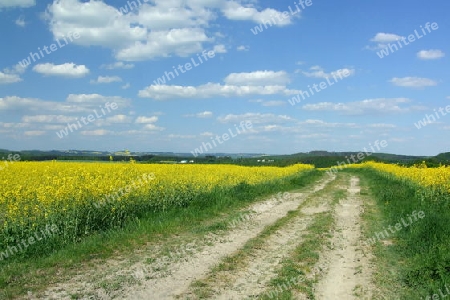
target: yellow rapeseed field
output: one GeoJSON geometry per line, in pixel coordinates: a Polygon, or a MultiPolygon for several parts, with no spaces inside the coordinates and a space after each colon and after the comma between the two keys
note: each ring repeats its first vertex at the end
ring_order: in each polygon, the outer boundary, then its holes
{"type": "Polygon", "coordinates": [[[418,165],[411,167],[403,167],[398,165],[372,162],[364,162],[366,163],[352,165],[352,167],[368,167],[383,172],[387,173],[395,177],[409,181],[423,187],[432,189],[443,192],[450,192],[450,167],[443,166],[436,168],[427,168],[425,164],[418,165]]]}
{"type": "Polygon", "coordinates": [[[116,226],[123,220],[145,210],[162,210],[175,206],[184,206],[197,196],[201,194],[225,190],[242,183],[253,185],[276,181],[303,171],[313,169],[312,165],[296,165],[284,168],[274,167],[245,167],[233,165],[174,165],[123,163],[93,163],[55,162],[17,162],[0,172],[0,235],[10,235],[30,231],[45,224],[58,224],[68,237],[73,234],[71,232],[88,234],[94,230],[116,226]]]}

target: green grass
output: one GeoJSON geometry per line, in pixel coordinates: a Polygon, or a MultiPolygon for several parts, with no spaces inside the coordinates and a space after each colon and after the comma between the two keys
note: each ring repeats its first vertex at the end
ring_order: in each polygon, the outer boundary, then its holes
{"type": "Polygon", "coordinates": [[[365,186],[364,190],[375,202],[373,206],[367,205],[363,217],[366,224],[364,229],[366,237],[373,237],[387,228],[401,222],[402,217],[409,226],[402,226],[401,230],[391,232],[388,238],[377,242],[372,246],[380,274],[376,277],[379,286],[396,299],[425,299],[428,295],[437,294],[440,288],[445,292],[445,284],[450,283],[450,198],[448,194],[438,195],[431,193],[422,193],[416,186],[406,184],[398,180],[390,179],[373,170],[364,169],[347,171],[360,175],[365,186]],[[424,211],[425,217],[412,222],[407,221],[408,216],[414,211],[424,211]]]}
{"type": "Polygon", "coordinates": [[[207,233],[226,229],[229,227],[230,221],[241,216],[240,210],[247,205],[273,193],[297,189],[315,181],[324,174],[315,170],[304,172],[277,183],[270,183],[253,186],[242,184],[228,191],[217,194],[206,194],[198,198],[185,208],[171,208],[163,212],[147,212],[140,218],[129,220],[123,227],[103,231],[87,237],[76,243],[71,244],[45,252],[30,252],[25,256],[15,255],[4,261],[0,261],[0,299],[12,299],[29,291],[35,293],[41,291],[49,284],[68,279],[80,269],[86,268],[92,262],[102,262],[109,258],[120,255],[127,255],[134,250],[146,247],[149,244],[161,243],[179,235],[194,236],[201,236],[207,233]]]}

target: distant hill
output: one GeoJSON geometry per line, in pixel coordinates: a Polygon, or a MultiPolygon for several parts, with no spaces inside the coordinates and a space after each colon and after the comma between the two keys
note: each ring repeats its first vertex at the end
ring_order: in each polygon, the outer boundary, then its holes
{"type": "Polygon", "coordinates": [[[6,157],[10,154],[20,154],[22,160],[34,161],[57,160],[100,161],[109,161],[111,157],[116,161],[128,161],[132,158],[137,161],[152,163],[162,163],[188,161],[198,163],[227,163],[243,165],[262,165],[285,166],[300,163],[312,164],[318,167],[329,167],[334,166],[339,163],[352,163],[351,156],[357,163],[365,161],[376,161],[390,163],[399,163],[403,165],[411,165],[424,162],[431,167],[438,166],[442,164],[450,165],[450,152],[442,153],[435,156],[420,156],[400,155],[385,153],[364,153],[364,157],[360,160],[356,159],[358,152],[333,152],[318,150],[308,152],[285,155],[275,155],[256,153],[210,153],[195,157],[189,153],[159,152],[131,152],[127,150],[114,152],[85,150],[69,150],[61,151],[57,150],[47,151],[34,150],[16,151],[11,151],[3,149],[0,152],[0,157],[6,157]]]}

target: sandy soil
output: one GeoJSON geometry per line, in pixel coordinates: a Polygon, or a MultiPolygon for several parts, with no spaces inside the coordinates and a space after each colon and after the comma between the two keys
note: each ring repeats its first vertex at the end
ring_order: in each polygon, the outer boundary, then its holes
{"type": "Polygon", "coordinates": [[[316,287],[315,295],[317,300],[352,299],[371,299],[372,286],[371,280],[370,258],[367,254],[367,251],[363,251],[365,246],[361,241],[361,222],[360,215],[362,211],[362,200],[358,197],[359,191],[359,179],[353,176],[350,181],[350,185],[347,198],[340,201],[335,210],[336,224],[334,235],[331,241],[332,246],[332,250],[323,252],[319,265],[325,266],[326,270],[324,277],[320,280],[316,287]]]}

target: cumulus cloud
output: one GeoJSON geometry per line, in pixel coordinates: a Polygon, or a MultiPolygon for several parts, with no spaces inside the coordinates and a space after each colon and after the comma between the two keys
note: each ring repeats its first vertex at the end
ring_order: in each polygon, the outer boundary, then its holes
{"type": "Polygon", "coordinates": [[[443,51],[439,50],[435,50],[431,49],[433,50],[424,50],[420,51],[417,53],[417,57],[423,60],[430,60],[442,58],[446,55],[445,54],[443,51]]]}
{"type": "Polygon", "coordinates": [[[257,99],[255,100],[251,100],[248,102],[256,103],[260,103],[262,106],[269,107],[283,106],[286,105],[287,102],[286,101],[278,100],[269,100],[257,99]]]}
{"type": "Polygon", "coordinates": [[[115,132],[103,129],[99,129],[95,130],[89,130],[81,131],[80,133],[81,135],[90,136],[101,136],[110,135],[114,133],[115,132]]]}
{"type": "Polygon", "coordinates": [[[219,45],[215,45],[213,49],[214,53],[227,53],[227,49],[226,49],[225,45],[221,44],[219,45]]]}
{"type": "Polygon", "coordinates": [[[55,65],[51,63],[45,63],[43,64],[39,64],[33,67],[33,71],[37,72],[46,76],[58,76],[70,78],[80,78],[86,76],[90,72],[88,68],[84,65],[77,65],[73,63],[67,63],[59,65],[55,65]]]}
{"type": "Polygon", "coordinates": [[[326,73],[322,67],[318,66],[315,66],[311,67],[309,72],[302,72],[305,76],[315,78],[319,78],[324,79],[334,77],[339,78],[343,76],[347,77],[354,74],[356,70],[346,68],[340,69],[327,73],[326,73]]]}
{"type": "Polygon", "coordinates": [[[289,83],[290,79],[288,75],[285,71],[277,71],[279,72],[263,70],[265,71],[257,71],[246,73],[232,73],[227,76],[224,80],[225,83],[229,85],[244,85],[255,86],[278,85],[285,85],[289,83]]]}
{"type": "Polygon", "coordinates": [[[139,116],[141,117],[137,117],[135,123],[142,124],[154,123],[158,121],[158,117],[156,116],[147,117],[145,116],[139,116]]]}
{"type": "Polygon", "coordinates": [[[111,124],[126,123],[130,123],[132,120],[133,119],[129,116],[121,114],[117,115],[116,115],[109,117],[108,117],[104,120],[107,120],[105,121],[111,124]]]}
{"type": "Polygon", "coordinates": [[[378,50],[386,47],[391,43],[398,42],[396,41],[401,40],[405,37],[396,34],[390,33],[386,33],[380,32],[375,35],[371,40],[370,38],[370,42],[372,42],[372,46],[367,46],[368,49],[373,50],[378,50]]]}
{"type": "Polygon", "coordinates": [[[23,16],[19,17],[17,20],[16,18],[15,24],[20,27],[25,27],[26,25],[26,23],[23,16]]]}
{"type": "Polygon", "coordinates": [[[401,113],[424,110],[424,107],[409,105],[410,106],[405,105],[412,101],[407,98],[378,98],[376,99],[368,99],[360,101],[344,103],[322,102],[314,104],[308,104],[303,106],[302,109],[312,111],[327,111],[336,112],[345,115],[357,115],[376,114],[397,113],[401,113]]]}
{"type": "Polygon", "coordinates": [[[254,124],[277,123],[284,123],[295,122],[296,120],[287,115],[277,115],[270,113],[265,114],[259,113],[246,113],[244,114],[229,114],[224,116],[218,117],[218,121],[222,123],[238,123],[242,121],[250,121],[254,124]]]}
{"type": "Polygon", "coordinates": [[[11,8],[18,7],[25,8],[37,5],[35,0],[0,0],[0,9],[5,8],[11,8]]]}
{"type": "Polygon", "coordinates": [[[116,63],[109,64],[105,64],[101,65],[101,68],[106,69],[112,70],[113,69],[130,69],[134,68],[134,64],[121,62],[114,62],[116,63]]]}
{"type": "Polygon", "coordinates": [[[154,124],[146,124],[142,129],[146,131],[163,131],[164,129],[163,127],[159,127],[154,124]]]}
{"type": "Polygon", "coordinates": [[[205,118],[211,118],[213,116],[213,112],[209,111],[205,111],[198,113],[194,114],[190,114],[184,115],[187,117],[205,118]]]}
{"type": "Polygon", "coordinates": [[[22,79],[19,75],[24,73],[27,67],[23,67],[19,63],[11,68],[6,68],[2,70],[4,71],[0,71],[0,84],[8,84],[20,82],[22,81],[22,79]]]}
{"type": "Polygon", "coordinates": [[[24,131],[23,135],[24,134],[26,136],[41,136],[46,134],[46,131],[35,130],[33,131],[24,131]]]}
{"type": "Polygon", "coordinates": [[[90,82],[94,84],[111,83],[116,82],[120,82],[123,80],[120,77],[116,76],[100,76],[95,80],[91,80],[90,82]]]}
{"type": "Polygon", "coordinates": [[[60,115],[26,115],[22,117],[22,121],[26,123],[67,123],[76,121],[78,119],[74,116],[60,115]]]}
{"type": "Polygon", "coordinates": [[[8,74],[0,71],[0,84],[9,84],[18,82],[22,81],[21,77],[17,74],[8,74]]]}
{"type": "Polygon", "coordinates": [[[61,114],[74,113],[92,113],[94,109],[98,109],[99,105],[103,105],[108,102],[112,103],[113,102],[117,103],[118,107],[121,108],[128,107],[131,100],[116,96],[105,96],[97,94],[70,94],[64,102],[49,101],[33,98],[24,98],[16,96],[11,96],[0,98],[0,111],[18,111],[23,113],[24,115],[30,112],[42,114],[46,112],[53,114],[57,113],[61,114]]]}
{"type": "Polygon", "coordinates": [[[223,97],[242,97],[252,95],[273,95],[278,94],[289,95],[298,94],[300,91],[287,89],[285,86],[248,86],[224,85],[217,83],[210,83],[196,87],[192,86],[158,85],[151,85],[144,89],[139,91],[138,96],[144,98],[150,98],[158,100],[162,100],[174,98],[198,98],[223,97]]]}
{"type": "Polygon", "coordinates": [[[405,87],[420,88],[432,86],[436,86],[438,83],[432,79],[416,77],[409,77],[399,78],[395,77],[389,81],[396,86],[405,87]]]}
{"type": "Polygon", "coordinates": [[[395,42],[396,41],[402,39],[402,36],[390,33],[377,33],[371,40],[372,42],[383,43],[395,42]]]}
{"type": "Polygon", "coordinates": [[[250,47],[249,46],[241,45],[237,47],[236,50],[239,51],[249,51],[250,49],[250,47]]]}
{"type": "MultiPolygon", "coordinates": [[[[59,39],[71,31],[76,32],[81,36],[72,42],[82,46],[97,46],[109,48],[117,60],[124,61],[137,61],[148,60],[160,57],[180,56],[186,57],[202,51],[207,43],[213,43],[216,37],[207,30],[217,24],[217,18],[221,15],[228,19],[236,21],[241,20],[259,23],[282,12],[269,8],[258,10],[253,3],[244,4],[228,0],[199,0],[193,1],[173,0],[169,1],[165,0],[143,1],[132,10],[125,0],[121,8],[109,5],[103,1],[58,0],[49,5],[44,15],[54,38],[59,39]]],[[[290,24],[295,16],[291,15],[275,25],[282,26],[290,24]]],[[[227,48],[217,44],[216,49],[218,53],[223,53],[227,48]]]]}
{"type": "Polygon", "coordinates": [[[226,2],[222,11],[225,16],[226,17],[231,20],[239,20],[252,21],[256,23],[262,23],[270,21],[273,17],[277,22],[273,22],[275,26],[282,27],[293,23],[293,19],[299,16],[299,14],[288,14],[287,17],[284,17],[282,12],[271,8],[267,8],[263,10],[259,11],[251,3],[243,5],[237,1],[226,1],[226,2]]]}

